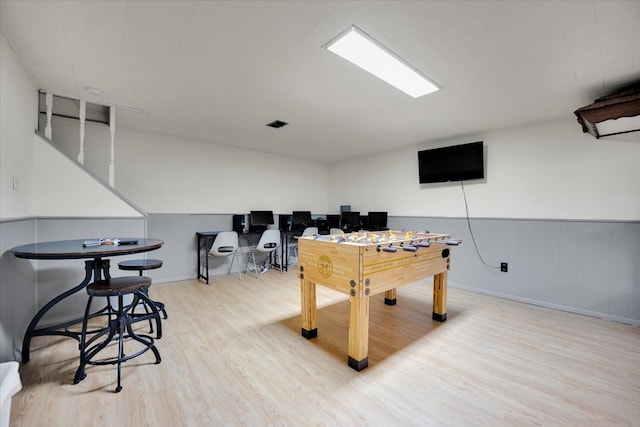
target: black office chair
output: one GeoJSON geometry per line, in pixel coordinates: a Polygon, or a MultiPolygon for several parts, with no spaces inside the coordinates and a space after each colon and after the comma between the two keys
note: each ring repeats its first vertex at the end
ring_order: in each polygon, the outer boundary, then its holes
{"type": "Polygon", "coordinates": [[[316,219],[315,224],[315,225],[318,229],[319,234],[329,234],[330,226],[329,221],[325,219],[316,219]]]}

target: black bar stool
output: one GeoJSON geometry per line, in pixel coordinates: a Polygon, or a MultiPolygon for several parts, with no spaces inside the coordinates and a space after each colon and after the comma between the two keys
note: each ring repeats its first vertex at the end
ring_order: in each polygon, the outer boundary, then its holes
{"type": "Polygon", "coordinates": [[[159,338],[161,334],[160,314],[156,306],[146,295],[152,280],[148,277],[132,276],[106,279],[97,281],[87,286],[86,289],[89,296],[83,320],[82,332],[80,342],[80,365],[77,370],[74,379],[74,385],[86,378],[85,365],[117,365],[117,383],[116,392],[121,391],[121,363],[141,355],[151,349],[155,356],[155,363],[159,364],[162,360],[151,336],[138,334],[132,329],[132,324],[150,319],[156,319],[159,338]],[[108,325],[94,334],[91,338],[87,340],[87,331],[90,314],[91,304],[94,297],[117,297],[118,301],[117,311],[110,309],[105,314],[108,318],[108,325]],[[124,305],[123,296],[130,294],[141,300],[153,311],[145,315],[132,315],[133,304],[124,305]],[[93,359],[114,340],[118,342],[117,356],[105,357],[99,360],[93,359]],[[142,349],[134,353],[126,355],[124,351],[125,340],[133,340],[143,345],[142,349]],[[108,336],[99,342],[104,335],[108,336]]]}
{"type": "MultiPolygon", "coordinates": [[[[118,264],[119,269],[123,270],[134,271],[139,271],[139,276],[143,276],[143,271],[148,270],[157,269],[163,266],[163,260],[153,259],[135,259],[131,260],[123,261],[118,264]]],[[[152,300],[158,309],[163,313],[164,319],[168,318],[164,303],[157,301],[152,300]]],[[[137,303],[138,299],[134,302],[137,303]]],[[[152,328],[150,332],[153,332],[152,328]]]]}

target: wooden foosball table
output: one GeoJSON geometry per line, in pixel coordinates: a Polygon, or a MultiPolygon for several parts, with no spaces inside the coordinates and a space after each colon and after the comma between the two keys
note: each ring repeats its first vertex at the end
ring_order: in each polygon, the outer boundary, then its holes
{"type": "Polygon", "coordinates": [[[300,237],[298,241],[299,264],[298,268],[301,290],[301,305],[302,335],[309,340],[317,336],[316,284],[324,286],[349,295],[350,308],[348,365],[358,371],[365,369],[368,365],[369,297],[384,292],[386,305],[396,305],[396,288],[434,275],[433,306],[432,318],[442,322],[446,320],[447,306],[447,274],[450,262],[450,246],[459,244],[460,240],[453,240],[446,234],[385,231],[300,237]]]}

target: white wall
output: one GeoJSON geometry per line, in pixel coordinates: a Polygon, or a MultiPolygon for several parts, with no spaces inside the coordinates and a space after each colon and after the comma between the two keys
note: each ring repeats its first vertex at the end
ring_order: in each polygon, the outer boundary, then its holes
{"type": "Polygon", "coordinates": [[[116,153],[115,188],[148,213],[245,213],[251,210],[271,210],[275,213],[289,213],[293,210],[310,210],[315,213],[324,213],[327,205],[328,166],[319,163],[174,137],[145,133],[119,127],[116,132],[116,153]]]}
{"type": "Polygon", "coordinates": [[[38,135],[34,136],[35,195],[36,195],[35,210],[39,217],[142,217],[143,215],[120,198],[104,185],[85,172],[79,165],[38,135]]]}
{"type": "MultiPolygon", "coordinates": [[[[109,183],[110,141],[110,130],[108,125],[86,121],[85,126],[84,149],[84,166],[105,183],[109,183]]],[[[52,135],[51,140],[71,159],[77,160],[80,147],[80,120],[54,116],[52,119],[52,135]]],[[[46,116],[43,114],[39,114],[39,129],[44,129],[46,122],[46,116]]]]}
{"type": "Polygon", "coordinates": [[[3,34],[0,34],[0,153],[0,219],[27,217],[34,215],[33,146],[33,132],[37,125],[37,88],[26,69],[20,62],[3,34]],[[13,181],[14,175],[20,182],[17,190],[13,190],[13,181]]]}
{"type": "MultiPolygon", "coordinates": [[[[459,183],[418,184],[417,151],[427,148],[483,140],[485,145],[486,180],[465,182],[470,217],[599,220],[636,220],[640,218],[640,142],[627,142],[613,138],[597,140],[583,133],[573,117],[430,143],[330,165],[163,135],[158,135],[119,127],[116,132],[116,189],[145,211],[155,213],[241,213],[256,209],[270,209],[277,213],[287,213],[293,210],[310,210],[315,213],[338,213],[340,205],[345,204],[362,213],[378,210],[387,211],[393,216],[465,217],[465,207],[459,183]]],[[[87,132],[85,158],[92,163],[91,170],[106,179],[109,140],[108,127],[103,126],[95,132],[87,132]]],[[[73,159],[77,155],[78,131],[75,121],[66,121],[71,123],[66,132],[61,122],[53,132],[67,137],[55,143],[69,146],[73,159]]]]}
{"type": "Polygon", "coordinates": [[[13,351],[19,344],[27,324],[35,311],[35,283],[36,277],[31,265],[27,263],[19,264],[8,250],[13,247],[35,237],[35,225],[32,219],[19,220],[12,221],[11,218],[25,218],[34,216],[33,147],[33,134],[37,121],[37,88],[5,38],[4,34],[0,33],[0,362],[14,360],[13,351]],[[18,190],[13,189],[13,175],[20,177],[18,190]]]}
{"type": "Polygon", "coordinates": [[[333,165],[330,169],[328,208],[329,212],[339,212],[339,205],[350,204],[353,210],[363,213],[378,210],[388,211],[391,216],[465,217],[465,207],[459,183],[419,184],[417,153],[420,149],[484,140],[485,146],[485,180],[465,182],[470,217],[603,220],[640,220],[640,143],[617,141],[611,138],[597,140],[583,133],[574,118],[568,118],[444,141],[409,148],[333,165]]]}

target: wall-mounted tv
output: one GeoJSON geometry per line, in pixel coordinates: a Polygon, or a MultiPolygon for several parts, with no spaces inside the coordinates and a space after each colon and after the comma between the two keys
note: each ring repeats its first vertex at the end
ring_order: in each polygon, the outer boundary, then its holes
{"type": "Polygon", "coordinates": [[[419,179],[420,184],[430,183],[479,179],[484,179],[484,168],[483,141],[418,151],[419,179]]]}

